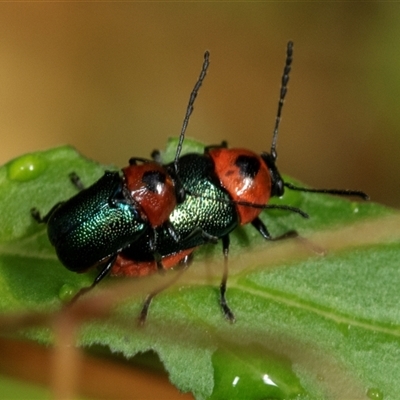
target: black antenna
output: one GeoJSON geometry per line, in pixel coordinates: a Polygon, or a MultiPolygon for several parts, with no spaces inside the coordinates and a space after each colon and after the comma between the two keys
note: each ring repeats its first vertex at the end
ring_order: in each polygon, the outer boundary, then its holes
{"type": "Polygon", "coordinates": [[[293,212],[298,214],[304,218],[308,219],[309,215],[305,212],[297,207],[290,206],[286,205],[270,204],[260,204],[244,201],[230,199],[214,197],[210,196],[204,196],[203,194],[199,194],[190,192],[188,192],[191,196],[203,199],[215,201],[221,203],[230,204],[234,204],[240,206],[264,210],[267,209],[278,209],[293,212]]]}
{"type": "Polygon", "coordinates": [[[290,211],[298,214],[304,218],[308,219],[309,217],[308,213],[305,212],[297,207],[287,206],[289,205],[268,204],[264,204],[266,205],[242,201],[238,201],[232,200],[232,203],[237,205],[249,207],[259,209],[277,209],[286,211],[290,211]]]}
{"type": "Polygon", "coordinates": [[[178,178],[178,174],[179,166],[178,168],[179,159],[182,148],[184,138],[186,130],[189,120],[191,114],[193,110],[193,105],[196,98],[199,90],[205,78],[209,64],[209,53],[207,50],[204,54],[204,60],[199,78],[198,79],[190,96],[189,101],[183,123],[175,156],[174,163],[174,168],[177,180],[178,178]]]}
{"type": "Polygon", "coordinates": [[[289,81],[289,74],[291,70],[291,66],[293,58],[293,42],[289,41],[287,45],[286,58],[281,84],[280,95],[277,112],[275,126],[273,133],[273,135],[271,147],[270,154],[274,162],[277,158],[276,147],[277,141],[278,131],[281,118],[281,114],[284,102],[285,97],[287,92],[287,85],[289,81]]]}
{"type": "MultiPolygon", "coordinates": [[[[287,87],[289,80],[289,75],[291,70],[291,66],[293,58],[293,42],[289,41],[287,45],[286,59],[283,73],[282,78],[280,94],[276,119],[271,148],[270,155],[275,163],[277,158],[277,154],[276,150],[278,131],[281,118],[281,114],[284,102],[285,97],[287,92],[287,87]]],[[[365,200],[369,200],[369,196],[365,193],[361,191],[356,190],[338,189],[314,189],[299,187],[287,182],[284,182],[284,186],[292,190],[302,191],[305,192],[320,193],[338,195],[355,196],[360,197],[365,200]]]]}
{"type": "Polygon", "coordinates": [[[361,191],[356,190],[340,189],[317,189],[298,187],[286,181],[283,185],[290,189],[304,192],[319,193],[338,195],[353,196],[361,197],[361,198],[365,200],[369,200],[369,196],[365,193],[361,191]]]}

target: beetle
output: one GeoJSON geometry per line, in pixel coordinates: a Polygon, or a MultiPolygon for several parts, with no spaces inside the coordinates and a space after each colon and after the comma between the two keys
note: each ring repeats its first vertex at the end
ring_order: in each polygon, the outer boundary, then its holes
{"type": "Polygon", "coordinates": [[[186,130],[196,97],[206,75],[209,64],[209,52],[205,52],[201,73],[190,96],[173,164],[168,170],[155,161],[135,157],[129,160],[129,166],[122,169],[122,173],[117,171],[106,171],[100,179],[88,188],[84,187],[78,176],[74,173],[69,174],[71,180],[79,192],[67,201],[57,203],[43,218],[36,208],[31,208],[31,216],[39,223],[47,223],[47,231],[50,242],[55,248],[58,258],[65,267],[74,272],[81,273],[96,266],[100,271],[90,287],[81,289],[72,300],[72,302],[99,283],[110,271],[115,263],[119,253],[143,236],[146,236],[148,247],[153,253],[155,260],[161,259],[157,252],[158,228],[165,229],[175,242],[179,242],[179,235],[169,219],[170,214],[178,203],[183,202],[185,195],[178,177],[178,162],[186,130]]]}
{"type": "MultiPolygon", "coordinates": [[[[179,203],[170,215],[170,219],[181,239],[176,242],[165,227],[157,227],[157,251],[162,257],[161,262],[165,268],[171,268],[180,261],[187,264],[189,256],[197,247],[210,242],[215,242],[221,239],[224,259],[224,270],[220,286],[220,303],[224,316],[231,322],[235,321],[234,315],[227,303],[226,294],[228,271],[228,259],[230,240],[229,235],[239,225],[251,224],[267,241],[297,236],[297,231],[291,230],[274,239],[258,215],[266,208],[280,208],[295,212],[305,217],[309,216],[296,207],[265,205],[271,197],[283,195],[285,188],[307,192],[324,193],[338,195],[357,196],[368,200],[367,195],[361,191],[353,190],[323,189],[313,189],[298,187],[283,180],[276,166],[277,155],[276,146],[282,109],[287,90],[293,55],[293,42],[287,44],[286,59],[282,79],[277,113],[270,152],[264,152],[260,155],[246,149],[228,149],[225,141],[220,145],[206,147],[204,154],[187,154],[179,158],[178,165],[172,164],[165,165],[167,169],[179,170],[179,179],[186,193],[184,202],[179,203]]],[[[148,235],[143,235],[135,244],[124,249],[118,256],[111,273],[115,275],[134,275],[143,268],[155,268],[155,261],[148,235]]],[[[159,291],[156,291],[148,296],[140,317],[141,322],[145,321],[148,309],[152,299],[159,291]]]]}

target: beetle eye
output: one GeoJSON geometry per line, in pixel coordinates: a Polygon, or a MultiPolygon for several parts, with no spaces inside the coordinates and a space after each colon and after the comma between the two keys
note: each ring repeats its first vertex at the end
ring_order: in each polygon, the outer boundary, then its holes
{"type": "Polygon", "coordinates": [[[281,197],[284,193],[284,184],[282,180],[283,179],[279,179],[275,182],[274,189],[274,195],[278,197],[281,197]]]}
{"type": "Polygon", "coordinates": [[[284,183],[275,164],[275,160],[274,159],[270,154],[266,153],[261,153],[261,157],[265,163],[269,170],[271,178],[272,185],[271,188],[271,196],[275,196],[280,197],[284,194],[284,183]]]}

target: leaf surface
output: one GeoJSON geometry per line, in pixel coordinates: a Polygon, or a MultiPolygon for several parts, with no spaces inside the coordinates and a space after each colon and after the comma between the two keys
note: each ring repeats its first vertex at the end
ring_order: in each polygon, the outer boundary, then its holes
{"type": "MultiPolygon", "coordinates": [[[[300,238],[266,243],[251,226],[240,227],[232,234],[227,298],[237,320],[233,325],[224,320],[218,302],[218,289],[223,267],[222,245],[208,245],[197,251],[193,265],[179,277],[178,281],[154,299],[145,327],[138,328],[137,320],[145,295],[155,288],[175,279],[179,272],[170,271],[165,274],[137,279],[109,279],[78,302],[75,309],[89,317],[77,324],[79,346],[103,345],[128,357],[149,350],[156,351],[169,373],[171,382],[183,391],[192,392],[197,399],[324,398],[348,398],[395,399],[400,391],[400,326],[399,303],[400,217],[397,211],[372,203],[351,201],[332,196],[286,190],[286,195],[274,202],[299,207],[310,215],[308,221],[293,213],[276,210],[265,210],[261,217],[274,237],[294,228],[300,233],[300,238]]],[[[65,269],[59,262],[47,238],[45,226],[37,224],[30,216],[30,209],[35,206],[44,214],[56,203],[74,195],[75,189],[68,179],[69,172],[76,172],[87,186],[99,178],[106,168],[82,157],[71,147],[63,147],[24,156],[0,168],[0,307],[3,317],[23,312],[51,316],[62,308],[64,293],[90,285],[97,272],[76,274],[65,269]]],[[[53,341],[53,333],[46,324],[24,330],[29,337],[45,343],[53,341]]],[[[163,156],[167,161],[173,158],[177,141],[171,139],[163,156]]],[[[203,150],[199,143],[187,141],[185,152],[203,150]]]]}

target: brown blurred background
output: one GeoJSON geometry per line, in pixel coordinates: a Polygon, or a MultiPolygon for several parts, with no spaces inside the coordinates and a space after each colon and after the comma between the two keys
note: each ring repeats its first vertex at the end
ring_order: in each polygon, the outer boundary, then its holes
{"type": "Polygon", "coordinates": [[[196,103],[187,135],[211,144],[226,139],[230,145],[269,150],[287,41],[291,38],[295,44],[293,69],[278,142],[280,170],[316,187],[360,188],[370,193],[373,200],[400,207],[399,175],[400,119],[398,108],[400,93],[400,55],[398,41],[400,37],[400,3],[129,3],[0,3],[0,163],[27,152],[69,143],[89,157],[107,164],[125,165],[130,156],[147,156],[152,149],[163,147],[167,138],[179,134],[189,95],[199,73],[204,51],[211,50],[211,64],[209,73],[196,103]]]}

